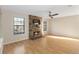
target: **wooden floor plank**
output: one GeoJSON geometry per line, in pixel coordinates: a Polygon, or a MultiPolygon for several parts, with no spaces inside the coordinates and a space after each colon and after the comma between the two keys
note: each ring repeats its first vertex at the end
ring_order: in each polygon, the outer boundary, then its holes
{"type": "Polygon", "coordinates": [[[22,41],[19,42],[6,45],[4,47],[3,53],[6,54],[70,54],[79,53],[79,40],[77,39],[66,38],[64,39],[63,37],[59,38],[57,38],[54,36],[45,36],[47,37],[43,37],[39,39],[33,40],[28,40],[30,39],[22,41]]]}

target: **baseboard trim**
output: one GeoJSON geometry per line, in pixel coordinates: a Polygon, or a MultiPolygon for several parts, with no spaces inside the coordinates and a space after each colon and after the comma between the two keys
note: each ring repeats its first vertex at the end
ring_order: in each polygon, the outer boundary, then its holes
{"type": "Polygon", "coordinates": [[[6,43],[3,44],[3,46],[6,45],[15,43],[25,40],[29,40],[27,39],[22,39],[24,40],[19,40],[6,43]]]}

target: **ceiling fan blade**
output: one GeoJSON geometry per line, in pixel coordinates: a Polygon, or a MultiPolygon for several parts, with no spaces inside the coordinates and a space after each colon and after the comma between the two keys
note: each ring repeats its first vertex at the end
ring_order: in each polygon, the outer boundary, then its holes
{"type": "Polygon", "coordinates": [[[57,13],[54,14],[50,16],[53,16],[60,15],[57,13]]]}
{"type": "Polygon", "coordinates": [[[52,20],[53,18],[53,16],[60,15],[58,13],[52,14],[51,13],[53,12],[49,11],[49,16],[52,20]]]}

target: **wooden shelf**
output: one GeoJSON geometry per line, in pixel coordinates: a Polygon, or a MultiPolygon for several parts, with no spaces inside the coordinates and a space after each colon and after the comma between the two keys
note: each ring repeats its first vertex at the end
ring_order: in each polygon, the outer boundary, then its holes
{"type": "Polygon", "coordinates": [[[42,30],[41,24],[41,20],[42,18],[37,16],[29,15],[29,38],[32,39],[38,38],[42,36],[42,33],[41,28],[42,30]]]}

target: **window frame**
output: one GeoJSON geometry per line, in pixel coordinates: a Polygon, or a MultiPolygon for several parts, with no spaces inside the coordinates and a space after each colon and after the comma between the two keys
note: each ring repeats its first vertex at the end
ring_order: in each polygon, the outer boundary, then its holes
{"type": "Polygon", "coordinates": [[[20,17],[14,16],[13,19],[13,32],[14,36],[16,34],[24,34],[25,32],[25,18],[24,17],[20,17]],[[15,18],[17,18],[21,19],[19,18],[23,19],[23,24],[21,25],[17,25],[19,24],[15,25],[15,18]],[[17,31],[14,30],[16,30],[15,27],[17,28],[17,31]],[[23,31],[20,30],[21,28],[22,30],[23,31]]]}

